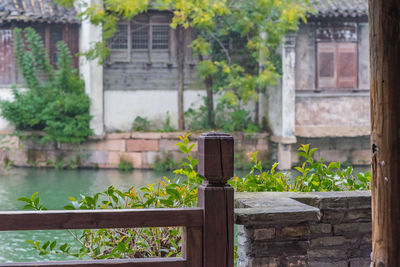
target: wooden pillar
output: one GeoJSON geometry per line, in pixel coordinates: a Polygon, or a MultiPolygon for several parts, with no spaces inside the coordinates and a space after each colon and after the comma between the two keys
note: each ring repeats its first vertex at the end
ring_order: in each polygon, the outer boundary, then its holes
{"type": "Polygon", "coordinates": [[[370,54],[371,104],[371,116],[372,170],[372,229],[373,267],[385,267],[400,266],[400,6],[398,0],[369,0],[370,54]]]}
{"type": "Polygon", "coordinates": [[[199,203],[199,207],[203,208],[204,215],[203,238],[203,267],[233,267],[233,241],[234,207],[234,192],[232,188],[226,184],[227,180],[233,176],[234,148],[234,144],[232,136],[224,133],[207,133],[201,135],[198,139],[198,152],[199,156],[198,169],[199,175],[205,178],[204,183],[198,188],[199,203]]]}

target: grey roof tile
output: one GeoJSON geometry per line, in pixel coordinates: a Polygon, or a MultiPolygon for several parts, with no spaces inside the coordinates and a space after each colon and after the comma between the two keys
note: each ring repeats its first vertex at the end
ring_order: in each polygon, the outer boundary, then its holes
{"type": "Polygon", "coordinates": [[[310,2],[314,10],[314,12],[307,17],[322,18],[334,18],[338,17],[353,18],[360,17],[368,15],[368,0],[314,0],[310,2]]]}
{"type": "Polygon", "coordinates": [[[5,21],[42,22],[67,23],[81,23],[77,17],[77,13],[75,9],[69,9],[54,4],[52,0],[0,0],[0,23],[5,21]]]}

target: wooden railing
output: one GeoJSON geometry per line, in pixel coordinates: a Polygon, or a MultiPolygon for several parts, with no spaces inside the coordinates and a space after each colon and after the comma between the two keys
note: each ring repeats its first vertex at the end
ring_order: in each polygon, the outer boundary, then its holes
{"type": "Polygon", "coordinates": [[[171,258],[151,258],[137,259],[69,261],[35,262],[31,263],[27,262],[10,263],[0,264],[0,266],[114,266],[157,267],[233,267],[233,189],[225,183],[233,174],[233,138],[229,135],[221,133],[209,133],[200,135],[198,145],[199,167],[199,174],[206,180],[198,189],[198,208],[170,209],[133,209],[109,210],[35,211],[0,212],[0,231],[33,230],[86,229],[115,228],[162,227],[183,226],[182,238],[182,256],[171,258]]]}

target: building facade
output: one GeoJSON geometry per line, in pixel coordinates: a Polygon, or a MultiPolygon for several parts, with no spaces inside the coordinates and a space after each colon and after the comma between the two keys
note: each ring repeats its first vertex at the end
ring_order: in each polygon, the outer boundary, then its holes
{"type": "Polygon", "coordinates": [[[268,111],[273,132],[272,140],[277,144],[278,156],[282,168],[290,168],[297,160],[296,151],[300,144],[310,143],[314,147],[319,148],[317,158],[322,157],[327,160],[349,161],[361,165],[369,163],[369,136],[370,130],[369,97],[369,63],[368,8],[366,0],[342,1],[343,0],[325,1],[313,1],[314,13],[309,14],[307,24],[301,24],[297,32],[287,37],[283,47],[282,56],[283,74],[281,87],[270,89],[268,111]]]}

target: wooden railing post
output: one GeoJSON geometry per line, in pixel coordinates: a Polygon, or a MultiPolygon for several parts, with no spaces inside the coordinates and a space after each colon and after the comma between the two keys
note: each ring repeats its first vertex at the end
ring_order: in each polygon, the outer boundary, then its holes
{"type": "Polygon", "coordinates": [[[233,188],[226,184],[227,180],[233,176],[234,156],[234,144],[233,137],[225,133],[216,133],[215,132],[202,134],[198,139],[198,171],[199,175],[205,178],[204,183],[198,188],[198,206],[203,209],[203,267],[233,267],[233,259],[234,247],[233,236],[234,214],[234,193],[233,188]]]}

